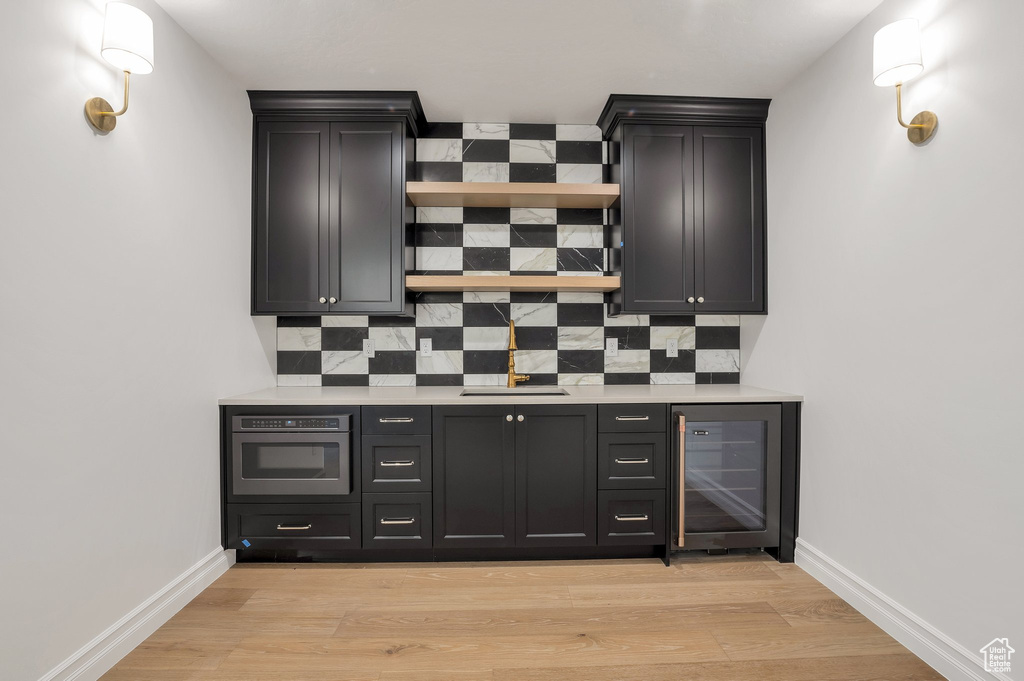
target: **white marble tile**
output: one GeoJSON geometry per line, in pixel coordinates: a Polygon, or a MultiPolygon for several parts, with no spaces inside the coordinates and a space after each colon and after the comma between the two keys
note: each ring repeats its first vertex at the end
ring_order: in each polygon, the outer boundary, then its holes
{"type": "Polygon", "coordinates": [[[463,379],[464,386],[505,386],[507,381],[507,374],[464,374],[463,379]]]}
{"type": "Polygon", "coordinates": [[[604,295],[601,293],[564,291],[559,291],[557,294],[557,303],[564,303],[598,304],[604,302],[604,295]]]}
{"type": "Polygon", "coordinates": [[[416,327],[455,327],[462,326],[463,320],[463,307],[461,303],[422,303],[416,305],[416,327]]]}
{"type": "Polygon", "coordinates": [[[462,139],[435,139],[425,138],[416,140],[416,160],[426,162],[462,162],[462,139]]]}
{"type": "Polygon", "coordinates": [[[368,360],[360,350],[355,351],[325,351],[321,353],[322,367],[322,374],[364,374],[368,372],[368,360]]]}
{"type": "Polygon", "coordinates": [[[606,305],[605,312],[606,316],[605,323],[606,326],[646,326],[650,325],[650,319],[649,315],[620,315],[613,317],[608,315],[606,305]]]}
{"type": "Polygon", "coordinates": [[[603,141],[602,144],[602,164],[608,164],[608,141],[603,141]]]}
{"type": "Polygon", "coordinates": [[[556,162],[556,142],[552,140],[511,140],[509,151],[509,161],[515,163],[548,164],[556,162]]]}
{"type": "Polygon", "coordinates": [[[553,208],[510,208],[510,222],[513,224],[555,225],[557,220],[557,209],[553,208]]]}
{"type": "Polygon", "coordinates": [[[461,247],[418,247],[416,251],[416,267],[420,270],[446,270],[463,271],[463,255],[461,247]]]}
{"type": "Polygon", "coordinates": [[[571,124],[560,124],[556,126],[556,139],[562,141],[602,141],[601,129],[595,125],[571,124]]]}
{"type": "Polygon", "coordinates": [[[532,327],[557,325],[557,303],[520,303],[510,304],[510,315],[517,326],[532,327]]]}
{"type": "Polygon", "coordinates": [[[740,319],[739,315],[695,315],[695,324],[698,326],[740,326],[740,319]]]}
{"type": "Polygon", "coordinates": [[[369,327],[368,332],[368,338],[374,342],[374,351],[398,351],[403,350],[408,351],[416,349],[415,327],[369,327]]]}
{"type": "Polygon", "coordinates": [[[606,352],[604,356],[606,373],[648,373],[650,370],[650,355],[649,350],[626,350],[620,349],[617,356],[612,357],[606,352]]]}
{"type": "Polygon", "coordinates": [[[651,385],[691,385],[695,384],[695,373],[651,373],[651,385]]]}
{"type": "Polygon", "coordinates": [[[553,272],[557,271],[557,251],[553,248],[517,248],[510,248],[510,270],[515,271],[538,271],[553,272]]]}
{"type": "Polygon", "coordinates": [[[277,327],[277,351],[296,351],[321,350],[321,327],[277,327]]]}
{"type": "Polygon", "coordinates": [[[463,123],[463,138],[470,139],[509,139],[509,124],[505,123],[463,123]]]}
{"type": "Polygon", "coordinates": [[[560,386],[585,385],[604,385],[604,378],[603,374],[559,374],[557,379],[560,386]]]}
{"type": "Polygon", "coordinates": [[[334,315],[326,316],[321,316],[321,327],[335,327],[358,328],[368,326],[368,317],[364,315],[334,315]]]}
{"type": "Polygon", "coordinates": [[[591,327],[563,326],[558,328],[557,343],[558,350],[602,350],[604,346],[604,327],[591,327]]]}
{"type": "Polygon", "coordinates": [[[516,353],[516,372],[528,374],[535,373],[540,373],[553,374],[557,373],[557,350],[518,350],[516,353]]]}
{"type": "Polygon", "coordinates": [[[600,225],[557,225],[557,246],[563,248],[604,248],[604,226],[600,225]]]}
{"type": "Polygon", "coordinates": [[[556,167],[556,181],[560,183],[601,183],[603,180],[603,164],[569,164],[559,163],[556,167]]]}
{"type": "Polygon", "coordinates": [[[426,357],[419,353],[416,356],[416,361],[417,373],[426,374],[461,374],[463,370],[463,352],[460,350],[452,350],[442,351],[434,350],[431,355],[426,357]]]}
{"type": "Polygon", "coordinates": [[[280,387],[320,387],[322,384],[322,377],[319,373],[312,375],[278,375],[276,384],[280,387]]]}
{"type": "Polygon", "coordinates": [[[416,386],[416,374],[369,374],[369,386],[394,387],[416,386]]]}
{"type": "Polygon", "coordinates": [[[652,350],[665,350],[667,346],[667,341],[673,338],[677,340],[679,350],[691,350],[695,348],[695,327],[664,326],[654,326],[657,322],[657,316],[650,329],[650,346],[652,350]]]}
{"type": "Polygon", "coordinates": [[[464,327],[463,332],[463,349],[468,350],[506,350],[508,346],[509,333],[507,327],[464,327]]]}
{"type": "Polygon", "coordinates": [[[466,270],[465,273],[470,274],[474,276],[510,276],[510,271],[506,270],[502,271],[496,270],[466,270]]]}
{"type": "Polygon", "coordinates": [[[463,229],[463,247],[491,247],[508,248],[510,244],[510,226],[498,224],[464,224],[463,229]]]}
{"type": "MultiPolygon", "coordinates": [[[[510,302],[510,293],[506,291],[467,291],[463,293],[463,299],[464,303],[486,303],[490,304],[497,303],[506,303],[510,302]]],[[[479,273],[474,272],[474,275],[479,273]]]]}
{"type": "Polygon", "coordinates": [[[708,349],[704,350],[698,349],[696,352],[696,372],[732,372],[734,373],[739,371],[739,350],[733,349],[708,349]]]}
{"type": "Polygon", "coordinates": [[[442,224],[463,223],[463,207],[422,207],[416,209],[416,221],[419,223],[437,223],[442,224]]]}
{"type": "Polygon", "coordinates": [[[463,182],[509,182],[509,164],[500,162],[465,162],[462,164],[463,182]]]}

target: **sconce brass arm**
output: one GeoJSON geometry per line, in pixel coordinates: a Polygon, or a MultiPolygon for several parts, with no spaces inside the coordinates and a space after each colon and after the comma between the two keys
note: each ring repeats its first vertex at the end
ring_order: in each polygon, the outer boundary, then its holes
{"type": "Polygon", "coordinates": [[[901,93],[902,83],[898,83],[896,86],[897,108],[897,117],[899,124],[903,127],[908,129],[913,128],[923,128],[928,126],[922,124],[917,124],[913,123],[909,124],[905,123],[902,117],[902,112],[901,93]]]}
{"type": "Polygon", "coordinates": [[[126,113],[129,105],[130,71],[124,71],[124,96],[122,108],[118,111],[113,111],[111,105],[103,98],[95,97],[87,101],[85,107],[85,113],[88,120],[95,129],[105,133],[113,130],[116,124],[116,118],[126,113]]]}

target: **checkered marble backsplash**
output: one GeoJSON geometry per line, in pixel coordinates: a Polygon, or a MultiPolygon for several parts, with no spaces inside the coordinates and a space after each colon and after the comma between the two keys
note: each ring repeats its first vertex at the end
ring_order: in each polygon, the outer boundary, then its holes
{"type": "MultiPolygon", "coordinates": [[[[508,321],[515,320],[517,329],[516,372],[531,374],[530,385],[739,383],[739,316],[607,316],[602,293],[534,293],[448,292],[418,294],[415,318],[354,316],[278,317],[278,383],[282,386],[318,386],[504,385],[507,371],[508,321]],[[432,339],[432,355],[426,358],[417,351],[422,338],[432,339]],[[618,338],[618,356],[607,356],[605,338],[618,338]],[[374,340],[375,358],[363,357],[363,339],[374,340]],[[668,339],[678,341],[678,357],[665,356],[668,339]]],[[[601,273],[607,266],[604,210],[474,208],[418,208],[416,232],[416,269],[421,274],[522,274],[568,276],[601,273]]],[[[569,125],[433,123],[417,142],[417,180],[454,181],[601,183],[604,179],[607,150],[597,126],[569,125]]]]}

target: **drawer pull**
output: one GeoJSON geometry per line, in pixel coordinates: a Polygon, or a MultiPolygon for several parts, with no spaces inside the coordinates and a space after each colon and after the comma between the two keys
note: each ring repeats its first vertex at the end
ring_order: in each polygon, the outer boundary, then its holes
{"type": "Polygon", "coordinates": [[[414,417],[383,417],[379,418],[379,422],[383,424],[390,423],[410,423],[414,422],[414,417]]]}
{"type": "Polygon", "coordinates": [[[649,463],[649,458],[615,458],[614,461],[617,464],[645,464],[649,463]]]}
{"type": "Polygon", "coordinates": [[[649,518],[647,514],[625,514],[621,515],[617,514],[614,517],[616,521],[647,521],[649,518]]]}
{"type": "Polygon", "coordinates": [[[413,518],[382,518],[380,522],[381,525],[406,525],[413,524],[416,520],[413,518]]]}
{"type": "Polygon", "coordinates": [[[406,467],[414,465],[414,461],[408,460],[403,461],[382,461],[379,466],[386,467],[406,467]]]}
{"type": "Polygon", "coordinates": [[[616,416],[615,419],[617,421],[649,421],[650,417],[647,415],[642,416],[616,416]]]}
{"type": "Polygon", "coordinates": [[[312,525],[308,524],[304,526],[277,524],[277,530],[282,531],[302,531],[311,529],[312,525]]]}
{"type": "Polygon", "coordinates": [[[692,431],[692,434],[698,436],[707,436],[710,434],[708,430],[698,430],[696,429],[692,431]]]}

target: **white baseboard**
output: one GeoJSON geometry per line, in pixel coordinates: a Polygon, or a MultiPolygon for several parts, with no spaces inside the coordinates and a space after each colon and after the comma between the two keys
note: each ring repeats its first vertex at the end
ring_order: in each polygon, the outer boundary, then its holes
{"type": "Polygon", "coordinates": [[[42,677],[39,681],[95,681],[167,621],[197,595],[229,569],[234,562],[234,551],[227,551],[218,547],[68,658],[42,677]]]}
{"type": "Polygon", "coordinates": [[[980,655],[970,651],[803,540],[798,538],[796,542],[795,563],[846,601],[916,655],[947,678],[956,681],[966,680],[973,681],[1012,681],[1007,675],[984,671],[980,655]]]}

